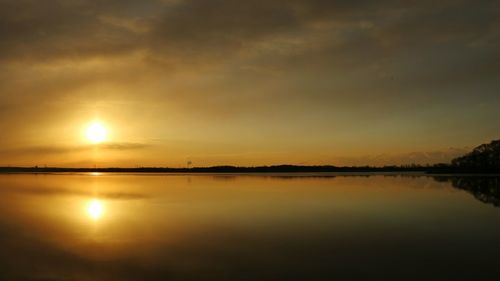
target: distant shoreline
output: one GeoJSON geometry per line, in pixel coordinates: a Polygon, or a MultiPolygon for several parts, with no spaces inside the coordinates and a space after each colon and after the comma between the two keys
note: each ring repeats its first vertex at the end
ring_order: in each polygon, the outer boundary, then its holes
{"type": "Polygon", "coordinates": [[[122,168],[111,167],[105,168],[75,168],[53,167],[0,167],[0,174],[17,173],[112,173],[209,173],[273,173],[391,173],[399,173],[415,172],[429,174],[500,174],[500,169],[480,169],[462,168],[450,166],[410,166],[358,167],[315,166],[279,165],[273,166],[243,167],[231,166],[196,167],[188,168],[154,167],[122,168]]]}
{"type": "Polygon", "coordinates": [[[487,175],[500,174],[500,140],[494,140],[489,143],[481,145],[473,149],[473,151],[463,156],[454,159],[449,163],[441,163],[429,165],[409,164],[411,165],[361,166],[342,166],[342,167],[330,165],[294,165],[288,164],[264,166],[243,167],[239,166],[223,165],[207,167],[189,167],[190,161],[187,162],[188,167],[149,167],[121,168],[117,167],[87,168],[49,167],[45,166],[19,167],[12,166],[0,167],[0,174],[13,173],[145,173],[210,173],[214,174],[229,173],[246,173],[244,174],[259,173],[263,174],[270,173],[286,173],[290,174],[307,173],[418,173],[444,175],[445,174],[483,174],[487,175]]]}

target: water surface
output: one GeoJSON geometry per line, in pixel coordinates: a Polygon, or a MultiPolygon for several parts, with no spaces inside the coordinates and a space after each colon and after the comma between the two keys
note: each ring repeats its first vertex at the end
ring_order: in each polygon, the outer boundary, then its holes
{"type": "Polygon", "coordinates": [[[407,176],[381,175],[363,176],[273,175],[144,175],[122,174],[16,174],[0,176],[0,280],[343,280],[364,279],[407,280],[495,279],[500,261],[500,199],[499,177],[407,176]]]}

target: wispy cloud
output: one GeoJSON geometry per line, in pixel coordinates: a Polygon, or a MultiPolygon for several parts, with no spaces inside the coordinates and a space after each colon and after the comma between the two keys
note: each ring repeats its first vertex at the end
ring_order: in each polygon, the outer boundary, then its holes
{"type": "Polygon", "coordinates": [[[5,150],[0,150],[0,154],[21,154],[38,155],[61,154],[78,152],[91,151],[97,149],[107,150],[114,151],[120,151],[139,150],[146,149],[152,147],[152,144],[138,143],[125,143],[115,142],[113,143],[108,143],[93,145],[69,146],[60,145],[60,146],[53,145],[51,146],[35,146],[19,147],[11,149],[5,150]]]}
{"type": "Polygon", "coordinates": [[[19,193],[32,195],[47,196],[72,196],[95,197],[111,200],[125,200],[146,199],[150,197],[145,194],[138,193],[118,192],[100,192],[97,194],[94,192],[90,192],[86,190],[71,189],[55,187],[33,188],[16,186],[16,188],[5,189],[1,192],[12,193],[19,193]]]}

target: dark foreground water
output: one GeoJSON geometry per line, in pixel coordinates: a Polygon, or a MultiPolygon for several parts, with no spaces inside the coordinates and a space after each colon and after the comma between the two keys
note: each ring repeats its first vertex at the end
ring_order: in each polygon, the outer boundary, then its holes
{"type": "Polygon", "coordinates": [[[358,176],[313,177],[309,176],[203,175],[171,175],[78,174],[74,175],[0,175],[0,280],[274,280],[498,280],[500,264],[500,207],[500,182],[498,177],[358,176]]]}

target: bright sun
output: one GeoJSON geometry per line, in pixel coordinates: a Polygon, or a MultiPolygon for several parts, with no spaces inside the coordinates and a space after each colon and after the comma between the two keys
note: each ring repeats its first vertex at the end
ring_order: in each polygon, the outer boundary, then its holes
{"type": "Polygon", "coordinates": [[[86,136],[89,141],[93,143],[100,143],[106,140],[107,132],[106,128],[100,123],[99,122],[95,122],[91,124],[87,128],[86,132],[86,136]]]}

